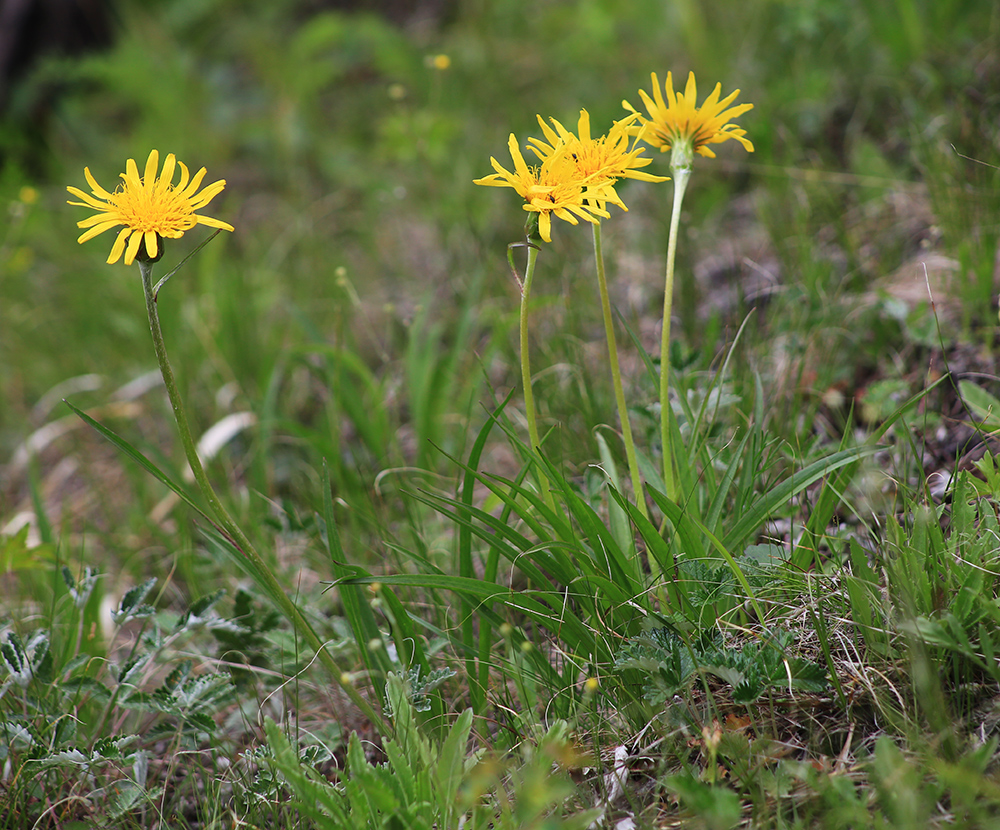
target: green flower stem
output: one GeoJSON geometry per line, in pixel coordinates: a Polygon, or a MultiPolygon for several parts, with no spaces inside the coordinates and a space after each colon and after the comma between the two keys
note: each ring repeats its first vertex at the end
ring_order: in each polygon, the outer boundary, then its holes
{"type": "Polygon", "coordinates": [[[252,570],[262,587],[285,615],[297,631],[315,651],[334,679],[352,701],[378,729],[384,730],[386,726],[380,715],[352,684],[349,677],[337,664],[315,631],[278,581],[274,574],[218,498],[203,468],[174,376],[168,358],[159,320],[156,297],[153,290],[152,276],[153,264],[139,260],[148,317],[156,356],[171,405],[185,454],[197,484],[219,528],[236,548],[248,559],[252,570]]]}
{"type": "Polygon", "coordinates": [[[612,314],[607,285],[602,249],[601,222],[592,223],[595,260],[607,343],[615,396],[630,473],[632,486],[637,506],[644,517],[648,517],[645,497],[623,388],[612,314]]]}
{"type": "MultiPolygon", "coordinates": [[[[521,287],[520,314],[520,351],[522,382],[529,436],[532,450],[539,453],[541,446],[537,425],[530,367],[528,329],[528,311],[531,287],[539,248],[529,240],[527,251],[527,261],[524,278],[521,287]]],[[[554,500],[549,488],[548,480],[543,471],[538,469],[538,481],[544,501],[550,508],[555,509],[554,500]]]]}
{"type": "Polygon", "coordinates": [[[675,258],[679,225],[682,203],[691,172],[690,165],[672,166],[674,186],[674,197],[668,242],[660,356],[660,401],[661,439],[663,455],[664,479],[667,496],[675,502],[678,497],[678,484],[674,461],[670,427],[671,410],[669,395],[670,340],[675,258]]]}

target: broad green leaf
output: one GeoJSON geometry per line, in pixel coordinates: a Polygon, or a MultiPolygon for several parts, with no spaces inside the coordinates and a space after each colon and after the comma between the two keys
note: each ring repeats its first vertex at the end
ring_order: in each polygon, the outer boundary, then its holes
{"type": "Polygon", "coordinates": [[[961,397],[971,412],[981,420],[984,428],[990,431],[1000,429],[1000,401],[981,387],[967,380],[960,380],[958,384],[961,397]]]}
{"type": "Polygon", "coordinates": [[[12,535],[4,537],[0,536],[0,573],[14,573],[19,571],[36,570],[51,567],[54,558],[53,553],[54,549],[52,545],[45,544],[29,546],[28,539],[30,528],[29,523],[25,525],[12,535]]]}

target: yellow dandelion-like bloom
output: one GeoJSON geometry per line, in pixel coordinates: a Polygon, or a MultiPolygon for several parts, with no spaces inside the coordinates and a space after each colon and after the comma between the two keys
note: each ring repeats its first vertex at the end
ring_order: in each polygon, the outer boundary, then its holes
{"type": "Polygon", "coordinates": [[[551,219],[553,215],[574,225],[581,219],[593,223],[597,217],[608,218],[609,214],[597,204],[610,200],[607,182],[590,182],[581,177],[565,146],[559,148],[537,167],[529,167],[523,157],[514,134],[510,134],[508,145],[514,164],[514,172],[508,171],[491,156],[491,163],[496,173],[473,181],[477,185],[512,187],[525,201],[524,210],[538,213],[540,235],[545,242],[551,242],[551,219]]]}
{"type": "Polygon", "coordinates": [[[124,263],[131,266],[145,241],[145,252],[151,261],[159,257],[159,238],[178,238],[199,224],[230,231],[235,230],[230,224],[196,213],[224,189],[226,180],[219,180],[198,191],[207,169],[202,168],[191,178],[187,167],[170,154],[166,157],[162,170],[158,176],[159,158],[158,151],[154,150],[149,153],[143,176],[139,176],[137,165],[133,159],[128,159],[125,173],[120,174],[123,181],[112,194],[97,184],[88,167],[83,170],[93,195],[71,186],[66,190],[83,201],[68,201],[69,204],[90,208],[100,212],[77,223],[78,227],[88,229],[77,240],[81,244],[112,228],[122,225],[107,261],[110,265],[124,256],[124,263]],[[176,186],[172,182],[176,166],[180,167],[180,179],[176,186]]]}
{"type": "Polygon", "coordinates": [[[640,116],[636,112],[615,123],[606,135],[596,138],[591,137],[589,112],[581,109],[576,134],[572,133],[554,118],[550,119],[555,129],[547,125],[541,117],[536,117],[548,142],[533,138],[528,140],[532,150],[543,162],[554,154],[562,152],[572,160],[581,179],[603,189],[609,196],[608,201],[627,210],[612,186],[618,178],[630,178],[653,182],[668,181],[669,177],[657,176],[637,169],[651,164],[652,159],[641,155],[645,148],[634,146],[629,150],[630,127],[640,116]]]}
{"type": "Polygon", "coordinates": [[[667,100],[663,98],[656,72],[650,74],[653,86],[653,99],[643,90],[638,91],[650,116],[643,116],[626,101],[622,102],[624,107],[641,118],[639,122],[643,129],[642,140],[664,152],[674,150],[672,165],[689,164],[694,152],[713,159],[716,155],[708,145],[722,143],[731,139],[739,141],[748,152],[754,152],[753,144],[745,137],[746,131],[736,125],[727,123],[752,108],[752,103],[729,107],[739,94],[739,89],[720,101],[721,84],[717,84],[713,91],[699,108],[696,104],[697,93],[694,74],[690,72],[684,93],[674,93],[671,72],[667,73],[665,85],[667,100]]]}

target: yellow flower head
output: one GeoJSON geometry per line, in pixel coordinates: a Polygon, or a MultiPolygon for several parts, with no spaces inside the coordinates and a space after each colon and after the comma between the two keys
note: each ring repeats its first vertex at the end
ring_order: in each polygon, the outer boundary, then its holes
{"type": "Polygon", "coordinates": [[[551,215],[575,225],[579,218],[594,223],[597,217],[606,218],[610,215],[596,203],[610,200],[605,182],[592,183],[581,177],[572,158],[567,153],[567,148],[563,145],[545,159],[539,167],[529,167],[523,157],[514,134],[510,134],[508,144],[515,170],[511,173],[491,157],[491,163],[496,173],[473,181],[477,185],[512,187],[525,201],[524,210],[538,213],[540,235],[544,241],[551,242],[551,215]]]}
{"type": "Polygon", "coordinates": [[[651,163],[651,158],[641,156],[645,149],[633,146],[629,151],[630,128],[640,116],[636,112],[614,123],[608,134],[597,138],[591,138],[589,113],[581,109],[578,124],[578,134],[574,134],[555,119],[550,119],[555,130],[548,126],[539,115],[537,119],[548,142],[533,138],[528,140],[532,150],[543,162],[560,151],[572,159],[580,178],[594,187],[603,189],[608,196],[607,200],[627,211],[613,187],[616,180],[623,177],[653,182],[668,181],[668,177],[652,175],[638,169],[651,163]]]}
{"type": "Polygon", "coordinates": [[[157,175],[159,160],[158,151],[152,150],[147,160],[144,175],[140,178],[135,160],[128,159],[125,173],[120,174],[123,181],[112,194],[105,190],[95,181],[88,167],[84,172],[92,191],[92,196],[71,185],[66,190],[83,201],[68,201],[68,204],[91,208],[100,212],[77,223],[79,228],[88,228],[77,241],[83,243],[112,228],[122,225],[107,262],[111,264],[117,262],[124,252],[124,264],[131,265],[139,252],[141,243],[145,240],[145,253],[154,261],[159,254],[159,238],[179,238],[198,224],[233,231],[233,226],[216,219],[196,214],[196,210],[205,206],[225,188],[226,180],[219,180],[198,191],[206,172],[204,167],[191,178],[187,167],[176,160],[174,154],[167,155],[161,173],[157,175]],[[180,179],[176,186],[172,184],[175,168],[180,165],[180,179]]]}
{"type": "Polygon", "coordinates": [[[749,153],[754,151],[753,145],[745,136],[744,130],[728,122],[752,108],[753,104],[743,104],[728,108],[741,91],[735,91],[720,101],[721,83],[717,85],[699,109],[696,105],[696,84],[693,72],[689,76],[684,93],[674,93],[671,72],[667,74],[665,85],[667,102],[663,97],[655,71],[651,75],[653,86],[653,99],[643,90],[638,90],[650,117],[642,116],[626,101],[622,102],[624,107],[634,114],[638,114],[643,129],[642,140],[664,152],[673,150],[672,166],[689,165],[694,152],[713,159],[716,154],[706,145],[722,143],[730,139],[738,140],[749,153]]]}

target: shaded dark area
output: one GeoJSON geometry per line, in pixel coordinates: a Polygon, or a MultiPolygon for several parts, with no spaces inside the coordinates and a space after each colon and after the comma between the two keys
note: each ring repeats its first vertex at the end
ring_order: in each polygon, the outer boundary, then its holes
{"type": "Polygon", "coordinates": [[[306,0],[301,4],[304,11],[310,13],[328,10],[351,12],[376,12],[397,25],[439,25],[449,22],[457,11],[458,4],[453,0],[378,0],[374,2],[370,0],[306,0]]]}
{"type": "MultiPolygon", "coordinates": [[[[72,57],[109,47],[113,39],[111,5],[105,0],[0,0],[0,129],[10,136],[6,143],[27,167],[38,166],[43,152],[45,127],[61,85],[58,80],[49,79],[36,84],[29,83],[31,70],[47,57],[72,57]]],[[[0,155],[0,166],[6,160],[0,155]]]]}
{"type": "Polygon", "coordinates": [[[14,85],[42,58],[51,55],[73,56],[109,46],[112,41],[110,4],[104,0],[0,0],[0,113],[9,104],[14,85]]]}
{"type": "MultiPolygon", "coordinates": [[[[115,37],[115,9],[111,0],[0,0],[0,139],[4,149],[0,154],[0,167],[11,158],[29,170],[44,168],[47,126],[55,102],[66,82],[56,75],[34,76],[33,72],[46,58],[73,58],[110,47],[115,37]]],[[[306,18],[324,11],[363,12],[376,13],[398,26],[411,29],[436,29],[450,22],[457,13],[457,3],[451,0],[301,0],[296,6],[301,17],[306,18]]]]}

